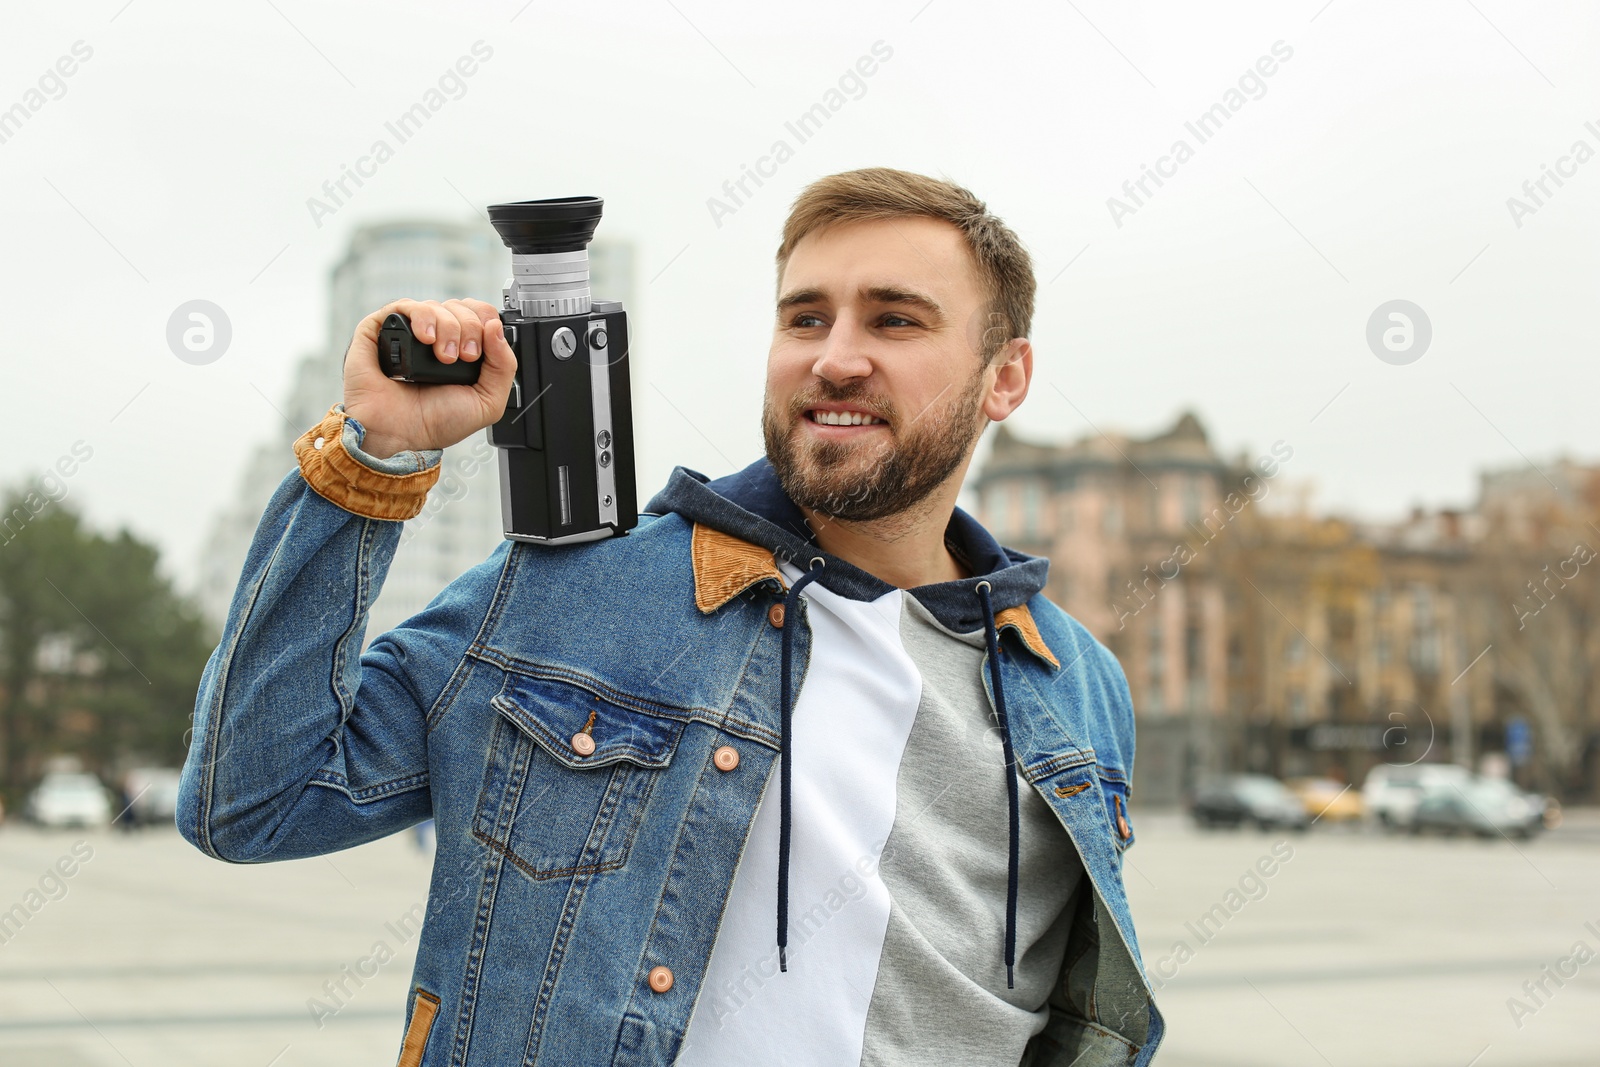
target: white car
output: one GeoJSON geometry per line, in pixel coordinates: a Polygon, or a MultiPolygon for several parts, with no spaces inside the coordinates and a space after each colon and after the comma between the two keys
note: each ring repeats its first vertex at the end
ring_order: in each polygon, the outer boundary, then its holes
{"type": "Polygon", "coordinates": [[[70,772],[53,772],[47,774],[28,799],[27,817],[43,826],[54,827],[82,826],[103,827],[109,824],[112,816],[110,800],[101,782],[93,774],[70,772]]]}
{"type": "Polygon", "coordinates": [[[178,770],[167,768],[135,768],[126,774],[123,786],[127,797],[128,809],[122,816],[129,826],[174,826],[177,808],[179,785],[181,776],[178,770]]]}
{"type": "Polygon", "coordinates": [[[1471,778],[1470,770],[1455,764],[1433,763],[1420,763],[1409,765],[1380,764],[1369,771],[1362,790],[1363,807],[1368,817],[1387,829],[1410,828],[1417,808],[1425,792],[1449,785],[1465,785],[1471,778]]]}

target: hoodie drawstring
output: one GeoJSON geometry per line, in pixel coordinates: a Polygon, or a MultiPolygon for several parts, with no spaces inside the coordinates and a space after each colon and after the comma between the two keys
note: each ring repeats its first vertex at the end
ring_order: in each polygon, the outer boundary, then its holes
{"type": "Polygon", "coordinates": [[[995,706],[1002,733],[1008,800],[1008,874],[1004,947],[1004,960],[1007,972],[1007,989],[1014,988],[1013,973],[1015,958],[1016,914],[1018,894],[1019,860],[1019,806],[1017,776],[1014,770],[1015,758],[1007,721],[1006,707],[1001,677],[997,632],[990,597],[990,582],[980,580],[975,590],[982,604],[985,624],[985,633],[995,706]]]}
{"type": "MultiPolygon", "coordinates": [[[[789,625],[797,616],[801,591],[821,575],[822,557],[812,559],[812,569],[795,581],[786,592],[781,630],[780,689],[780,821],[777,898],[777,940],[781,973],[787,971],[788,915],[788,883],[791,829],[790,806],[791,765],[791,669],[793,632],[789,625]]],[[[985,635],[995,705],[1002,734],[1008,796],[1008,862],[1006,916],[1003,956],[1007,972],[1007,988],[1014,988],[1014,970],[1019,868],[1019,804],[1014,753],[1008,726],[1000,667],[998,640],[988,581],[979,581],[975,590],[983,607],[985,635]]]]}
{"type": "Polygon", "coordinates": [[[792,707],[790,683],[793,633],[790,624],[799,611],[799,592],[821,575],[820,565],[826,564],[820,556],[811,559],[812,569],[795,581],[786,592],[781,632],[780,696],[780,822],[777,901],[777,939],[781,972],[786,972],[786,952],[788,937],[788,882],[791,826],[790,809],[791,762],[790,740],[792,707]]]}

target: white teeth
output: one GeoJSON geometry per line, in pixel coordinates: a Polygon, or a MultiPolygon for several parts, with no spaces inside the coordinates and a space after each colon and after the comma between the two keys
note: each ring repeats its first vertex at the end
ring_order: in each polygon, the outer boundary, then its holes
{"type": "Polygon", "coordinates": [[[827,425],[856,425],[881,423],[881,419],[858,412],[837,412],[817,410],[812,413],[816,422],[827,425]]]}

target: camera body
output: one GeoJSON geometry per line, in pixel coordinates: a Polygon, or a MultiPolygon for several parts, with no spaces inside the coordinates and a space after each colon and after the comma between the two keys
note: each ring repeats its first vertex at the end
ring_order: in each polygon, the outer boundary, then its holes
{"type": "MultiPolygon", "coordinates": [[[[518,364],[505,413],[486,433],[497,452],[504,533],[508,539],[551,545],[581,542],[626,534],[638,522],[626,311],[620,302],[593,299],[589,290],[587,246],[600,217],[602,202],[591,196],[491,205],[490,220],[513,253],[513,276],[504,291],[500,319],[518,364]]],[[[404,315],[390,314],[380,328],[378,361],[389,378],[422,385],[467,385],[476,382],[482,361],[441,364],[429,344],[416,340],[404,315]]]]}

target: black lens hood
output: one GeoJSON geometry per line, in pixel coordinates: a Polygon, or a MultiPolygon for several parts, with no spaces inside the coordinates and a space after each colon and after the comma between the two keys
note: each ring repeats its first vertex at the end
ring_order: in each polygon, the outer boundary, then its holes
{"type": "Polygon", "coordinates": [[[506,246],[516,255],[580,251],[587,247],[602,216],[603,200],[597,197],[579,196],[490,205],[488,209],[489,218],[506,246]]]}

